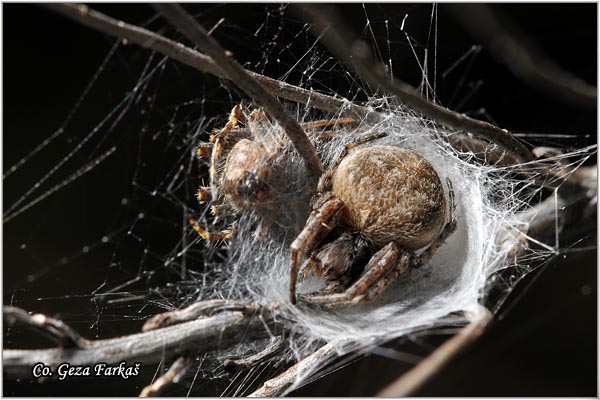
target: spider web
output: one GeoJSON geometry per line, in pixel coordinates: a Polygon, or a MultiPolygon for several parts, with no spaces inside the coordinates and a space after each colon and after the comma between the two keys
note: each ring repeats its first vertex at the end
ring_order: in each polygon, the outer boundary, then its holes
{"type": "MultiPolygon", "coordinates": [[[[213,128],[223,126],[230,108],[244,98],[230,85],[159,56],[70,25],[65,37],[51,37],[52,47],[36,50],[58,63],[60,53],[66,59],[45,74],[6,50],[6,68],[7,78],[24,65],[31,66],[19,75],[27,78],[36,95],[5,96],[4,157],[4,303],[59,316],[88,338],[104,338],[138,331],[146,316],[187,305],[201,298],[264,296],[275,298],[285,293],[286,247],[274,241],[252,247],[245,232],[228,246],[202,244],[187,222],[188,215],[210,225],[211,216],[194,198],[197,187],[208,183],[206,167],[194,157],[195,147],[213,128]],[[270,278],[268,289],[249,284],[270,278]],[[243,262],[255,255],[254,265],[243,262]],[[67,39],[69,49],[58,49],[67,39]]],[[[581,150],[565,160],[573,164],[596,162],[592,150],[594,121],[578,110],[562,111],[549,121],[547,117],[557,105],[549,101],[532,109],[530,92],[517,84],[517,89],[503,90],[495,77],[508,73],[490,61],[481,48],[457,34],[450,39],[442,35],[453,31],[448,15],[440,20],[437,7],[405,5],[393,6],[343,6],[344,14],[392,73],[416,85],[423,95],[448,107],[520,132],[529,144],[581,150]]],[[[454,162],[446,164],[452,152],[426,136],[425,144],[415,131],[433,128],[397,105],[392,99],[375,95],[316,43],[307,26],[295,19],[283,5],[195,5],[194,14],[226,48],[231,49],[246,68],[306,88],[397,110],[384,124],[347,133],[345,141],[378,128],[393,131],[388,141],[428,152],[455,177],[465,173],[469,156],[452,154],[454,162]]],[[[365,328],[353,340],[373,338],[369,352],[411,366],[427,346],[413,330],[439,332],[465,319],[442,312],[411,324],[404,321],[380,336],[365,328]],[[408,353],[381,346],[402,332],[413,347],[408,353]]],[[[188,383],[173,389],[173,395],[244,394],[263,377],[273,375],[278,366],[264,365],[227,380],[221,368],[201,358],[188,383]]],[[[517,300],[526,290],[505,298],[547,256],[588,250],[591,238],[580,238],[572,248],[562,249],[558,241],[529,253],[530,264],[497,266],[494,275],[493,305],[503,316],[504,308],[519,307],[517,300]]],[[[361,328],[356,316],[380,313],[383,321],[399,310],[379,306],[389,301],[388,297],[355,313],[295,316],[301,321],[290,357],[300,356],[315,346],[315,339],[333,339],[341,321],[361,328]]],[[[506,199],[485,212],[496,221],[505,222],[536,193],[525,182],[509,180],[509,172],[495,170],[482,178],[506,199]]],[[[150,8],[106,6],[106,13],[179,38],[150,8]]],[[[21,18],[50,18],[49,12],[16,5],[5,8],[21,18]]],[[[297,105],[287,104],[301,122],[326,116],[297,105]]],[[[7,348],[31,345],[16,330],[4,337],[7,348]]],[[[555,47],[574,35],[582,46],[587,38],[575,30],[550,39],[555,47]]],[[[467,218],[463,184],[455,182],[459,199],[459,218],[467,218]]],[[[464,234],[453,237],[447,247],[459,251],[468,226],[458,224],[464,234]]],[[[335,141],[319,150],[322,157],[329,160],[340,143],[335,141]]],[[[146,384],[157,368],[149,365],[137,384],[146,384]]],[[[44,31],[67,23],[55,15],[44,31]]],[[[596,69],[575,71],[576,62],[564,66],[582,76],[596,69]]],[[[325,375],[350,361],[346,359],[317,375],[325,375]]],[[[480,296],[476,289],[468,291],[470,305],[480,296]]],[[[255,347],[242,346],[230,352],[246,353],[255,347]]],[[[438,259],[457,256],[441,250],[438,259]]],[[[571,43],[562,46],[574,53],[571,43]]],[[[411,282],[425,282],[418,275],[411,282]]],[[[484,172],[476,169],[473,178],[484,172]]],[[[590,280],[586,290],[594,290],[590,280]]]]}

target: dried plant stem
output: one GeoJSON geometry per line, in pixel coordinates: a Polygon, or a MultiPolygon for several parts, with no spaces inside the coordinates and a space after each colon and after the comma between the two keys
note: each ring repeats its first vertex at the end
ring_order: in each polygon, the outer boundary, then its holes
{"type": "Polygon", "coordinates": [[[139,397],[153,397],[158,396],[170,385],[177,382],[187,371],[194,361],[191,357],[183,356],[177,359],[171,366],[168,371],[151,384],[145,387],[140,393],[139,397]]]}
{"type": "Polygon", "coordinates": [[[595,109],[597,104],[597,89],[562,68],[554,62],[543,55],[540,50],[533,46],[527,38],[519,37],[514,33],[515,29],[509,25],[508,21],[500,21],[486,4],[474,4],[449,5],[450,10],[461,24],[478,40],[487,47],[498,61],[504,64],[521,81],[555,97],[561,101],[595,109]]]}
{"type": "MultiPolygon", "coordinates": [[[[208,300],[197,302],[183,309],[171,311],[155,315],[146,321],[141,330],[145,332],[174,325],[204,317],[210,316],[227,311],[238,311],[247,314],[253,314],[259,311],[260,306],[256,304],[249,304],[241,301],[216,299],[217,300],[208,300]]],[[[276,305],[262,306],[262,308],[269,307],[276,307],[276,305]]]]}
{"type": "Polygon", "coordinates": [[[475,341],[481,334],[491,320],[491,313],[481,305],[470,323],[460,330],[460,332],[452,337],[437,348],[418,364],[416,366],[379,392],[376,396],[381,397],[405,397],[411,395],[433,376],[457,354],[468,345],[475,341]]]}
{"type": "Polygon", "coordinates": [[[310,172],[317,178],[325,171],[312,144],[299,124],[285,109],[279,101],[262,87],[260,83],[256,80],[233,58],[231,53],[222,48],[216,40],[208,34],[208,31],[179,5],[174,3],[157,3],[153,6],[162,13],[169,21],[175,27],[215,61],[230,79],[243,91],[266,110],[284,130],[298,152],[303,158],[310,172]]]}
{"type": "MultiPolygon", "coordinates": [[[[84,5],[68,4],[54,4],[48,3],[43,6],[61,14],[83,25],[107,34],[125,39],[128,43],[132,43],[158,52],[202,72],[211,74],[219,78],[230,79],[228,75],[209,57],[190,48],[151,31],[111,18],[84,5]]],[[[246,70],[248,74],[258,81],[267,91],[276,96],[325,111],[335,113],[341,116],[359,119],[368,118],[376,120],[383,118],[384,114],[375,111],[367,107],[354,104],[346,99],[326,95],[292,85],[246,70]]],[[[461,140],[468,142],[473,140],[460,133],[461,140]]],[[[477,121],[487,127],[492,125],[477,121]]],[[[495,128],[502,135],[505,131],[495,128]]],[[[472,132],[482,133],[476,129],[472,132]]],[[[481,136],[490,137],[484,134],[481,136]]],[[[466,117],[456,114],[461,117],[466,117]]]]}
{"type": "Polygon", "coordinates": [[[285,342],[281,336],[278,336],[273,339],[271,344],[263,350],[248,357],[237,359],[224,359],[224,365],[225,371],[229,373],[236,373],[242,370],[247,369],[269,360],[282,352],[285,348],[285,342]]]}
{"type": "Polygon", "coordinates": [[[82,338],[77,332],[63,322],[54,318],[49,317],[42,314],[30,314],[19,308],[11,306],[3,306],[3,318],[6,319],[9,325],[21,324],[29,327],[52,340],[58,345],[64,348],[84,348],[90,343],[86,339],[82,338]]]}
{"type": "Polygon", "coordinates": [[[360,77],[367,83],[375,88],[380,87],[390,94],[396,96],[405,104],[426,116],[441,124],[451,128],[479,135],[501,145],[509,151],[515,154],[520,162],[528,162],[532,160],[532,156],[525,146],[506,131],[486,122],[474,119],[432,103],[416,94],[414,88],[395,77],[393,81],[384,76],[383,69],[373,64],[369,57],[366,46],[356,38],[349,35],[342,36],[342,32],[351,32],[339,18],[328,8],[312,4],[308,5],[303,4],[296,6],[312,24],[314,28],[313,35],[321,37],[330,51],[355,69],[360,77]]]}
{"type": "MultiPolygon", "coordinates": [[[[10,378],[30,377],[31,367],[39,361],[51,366],[63,362],[69,362],[74,365],[93,364],[100,362],[115,363],[124,360],[153,362],[185,352],[197,354],[230,346],[242,340],[250,340],[269,337],[283,329],[283,321],[272,321],[271,312],[277,309],[278,303],[259,307],[253,304],[243,304],[221,300],[207,300],[184,309],[155,317],[153,323],[145,328],[154,328],[146,332],[110,339],[92,341],[81,338],[76,346],[69,348],[55,348],[35,350],[3,350],[3,362],[5,375],[10,378]],[[265,330],[265,322],[269,328],[270,333],[265,330]]],[[[580,168],[566,179],[571,185],[580,187],[579,191],[559,191],[556,199],[550,197],[525,211],[528,220],[533,215],[527,234],[534,240],[541,240],[549,232],[544,228],[555,221],[557,203],[561,210],[561,215],[570,215],[574,219],[568,224],[559,224],[563,234],[568,235],[575,230],[580,236],[594,231],[596,226],[597,176],[597,165],[580,168]]],[[[301,378],[336,359],[338,354],[333,343],[329,343],[279,376],[265,383],[253,396],[273,396],[282,394],[301,378]]],[[[483,327],[486,316],[482,315],[480,321],[456,338],[451,340],[438,351],[425,359],[427,365],[416,368],[399,386],[404,391],[413,390],[422,384],[454,356],[461,347],[474,339],[477,327],[483,327]]],[[[4,314],[8,323],[23,322],[38,329],[39,325],[27,323],[30,318],[25,311],[11,307],[4,314]]],[[[80,338],[77,333],[71,333],[71,337],[80,338]]],[[[63,322],[51,326],[67,326],[63,322]]],[[[69,328],[61,331],[74,332],[69,328]]],[[[42,320],[37,316],[33,321],[42,320]]]]}
{"type": "MultiPolygon", "coordinates": [[[[73,4],[46,3],[41,5],[85,26],[112,36],[122,38],[130,43],[153,50],[200,71],[224,79],[231,79],[213,59],[192,49],[149,30],[117,20],[83,5],[73,4]]],[[[361,119],[374,112],[370,108],[352,104],[349,100],[322,94],[314,91],[301,88],[246,70],[244,71],[254,78],[268,91],[274,95],[297,103],[306,104],[318,109],[347,117],[361,119]]]]}
{"type": "Polygon", "coordinates": [[[249,395],[248,397],[278,397],[282,395],[295,383],[304,377],[309,376],[328,363],[336,359],[338,355],[336,348],[336,343],[330,342],[325,345],[310,355],[300,361],[278,376],[265,382],[259,389],[249,395]]]}
{"type": "Polygon", "coordinates": [[[264,325],[269,324],[270,333],[277,332],[279,327],[273,324],[268,315],[260,314],[247,315],[241,312],[224,312],[214,316],[195,320],[163,328],[111,339],[95,340],[87,340],[83,348],[54,348],[34,350],[3,350],[3,360],[4,372],[7,376],[15,378],[30,376],[32,365],[41,362],[52,367],[64,362],[74,365],[92,365],[99,362],[111,364],[124,360],[140,362],[156,362],[168,355],[172,355],[185,351],[201,353],[232,345],[241,341],[270,337],[264,325]]]}

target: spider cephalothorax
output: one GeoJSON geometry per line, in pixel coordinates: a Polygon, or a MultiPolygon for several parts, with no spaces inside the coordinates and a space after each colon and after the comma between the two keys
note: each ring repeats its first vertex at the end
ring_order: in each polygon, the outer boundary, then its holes
{"type": "MultiPolygon", "coordinates": [[[[302,276],[310,272],[325,279],[326,287],[320,293],[300,296],[303,300],[328,306],[347,305],[371,300],[383,291],[392,281],[408,272],[411,267],[419,267],[429,260],[439,246],[443,243],[456,227],[454,197],[451,185],[448,180],[449,219],[446,223],[446,202],[443,185],[436,171],[426,159],[412,151],[393,146],[372,146],[348,153],[355,144],[346,147],[325,175],[321,178],[310,216],[303,230],[292,244],[292,266],[290,284],[291,301],[296,302],[295,286],[297,281],[299,256],[305,254],[306,260],[300,272],[302,276]]],[[[367,138],[360,143],[373,139],[367,138]]]]}
{"type": "MultiPolygon", "coordinates": [[[[214,132],[209,143],[201,143],[198,148],[198,155],[202,158],[210,158],[210,172],[211,186],[199,188],[197,196],[201,203],[212,202],[211,212],[215,215],[223,214],[224,208],[236,214],[247,213],[258,217],[261,223],[256,233],[260,238],[266,229],[274,224],[280,224],[285,226],[298,225],[299,230],[309,211],[310,198],[314,193],[314,185],[307,184],[307,174],[299,174],[298,169],[290,168],[290,161],[294,156],[293,150],[289,145],[284,133],[268,120],[267,116],[259,110],[254,110],[247,117],[241,106],[237,105],[232,111],[225,127],[214,132]],[[239,124],[244,124],[245,128],[239,128],[239,124]]],[[[233,230],[229,229],[214,233],[208,232],[199,226],[194,220],[190,219],[195,229],[206,240],[220,240],[230,238],[233,230]]],[[[352,123],[353,119],[338,119],[313,122],[301,125],[306,130],[331,127],[335,125],[352,123]]],[[[322,136],[326,132],[310,132],[313,139],[322,136]]]]}

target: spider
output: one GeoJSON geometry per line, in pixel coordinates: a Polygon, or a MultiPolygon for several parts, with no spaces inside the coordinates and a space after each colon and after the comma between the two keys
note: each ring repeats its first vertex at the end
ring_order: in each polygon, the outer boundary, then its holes
{"type": "MultiPolygon", "coordinates": [[[[284,132],[273,130],[274,124],[270,122],[264,113],[256,108],[247,116],[241,105],[236,105],[231,111],[228,121],[223,128],[214,131],[208,143],[200,143],[196,154],[201,158],[210,158],[210,187],[200,187],[196,195],[200,203],[212,203],[211,212],[214,216],[224,215],[227,209],[235,214],[250,213],[258,217],[260,223],[255,233],[255,238],[260,239],[275,223],[288,227],[297,224],[299,231],[309,211],[310,200],[315,188],[302,184],[305,177],[293,176],[286,164],[293,150],[288,147],[284,132]],[[241,123],[245,125],[246,129],[238,128],[241,123]]],[[[311,131],[313,139],[327,139],[336,133],[331,131],[313,132],[319,128],[328,128],[356,122],[351,118],[341,118],[330,120],[321,120],[300,125],[304,130],[311,131]]],[[[188,220],[202,238],[209,241],[225,240],[231,238],[235,231],[235,221],[229,229],[213,233],[202,228],[192,217],[188,220]]]]}
{"type": "Polygon", "coordinates": [[[304,302],[314,303],[329,307],[345,306],[369,301],[381,294],[393,281],[407,274],[411,268],[418,268],[427,262],[456,228],[455,201],[451,181],[447,180],[449,203],[449,217],[446,223],[446,201],[441,180],[432,166],[426,159],[412,151],[394,146],[376,145],[352,151],[353,148],[384,135],[372,135],[344,147],[327,171],[320,179],[310,215],[304,227],[291,246],[290,301],[296,304],[296,288],[298,276],[304,277],[310,272],[324,279],[326,287],[317,293],[297,295],[304,302]],[[299,257],[304,255],[306,259],[299,272],[299,257]]]}

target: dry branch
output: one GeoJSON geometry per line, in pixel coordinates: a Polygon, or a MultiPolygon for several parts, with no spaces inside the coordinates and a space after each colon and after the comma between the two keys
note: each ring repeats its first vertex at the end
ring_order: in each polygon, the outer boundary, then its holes
{"type": "Polygon", "coordinates": [[[310,355],[300,361],[278,376],[265,382],[259,389],[249,395],[248,397],[278,397],[285,393],[291,387],[302,379],[310,376],[315,372],[326,364],[335,360],[338,355],[336,348],[336,343],[331,342],[325,345],[310,355]]]}
{"type": "Polygon", "coordinates": [[[140,393],[139,397],[154,397],[158,396],[170,385],[177,382],[187,371],[191,366],[193,362],[192,358],[185,356],[181,356],[172,364],[168,371],[151,384],[145,387],[140,393]]]}
{"type": "MultiPolygon", "coordinates": [[[[149,30],[117,20],[83,5],[71,4],[57,4],[47,3],[43,6],[85,26],[112,36],[125,39],[129,43],[135,44],[158,52],[202,72],[211,74],[222,79],[231,79],[210,57],[149,30]]],[[[314,91],[301,88],[246,70],[246,72],[255,79],[272,94],[282,98],[346,117],[361,119],[373,114],[373,110],[352,103],[346,99],[329,96],[314,91]]]]}
{"type": "Polygon", "coordinates": [[[514,27],[510,26],[509,21],[500,21],[486,4],[474,4],[449,5],[449,9],[457,19],[471,34],[488,48],[496,60],[504,64],[521,81],[555,97],[561,101],[595,109],[597,104],[597,89],[565,70],[548,58],[526,38],[517,36],[514,27]]]}
{"type": "Polygon", "coordinates": [[[248,357],[237,359],[224,359],[224,368],[227,373],[236,373],[242,370],[251,368],[257,365],[269,360],[282,352],[285,349],[283,337],[279,336],[273,339],[271,344],[263,350],[248,357]]]}
{"type": "Polygon", "coordinates": [[[82,338],[76,331],[62,321],[40,314],[30,314],[19,308],[11,306],[3,306],[3,318],[7,321],[9,325],[24,325],[34,330],[47,337],[61,347],[66,348],[85,348],[89,343],[86,339],[82,338]]]}
{"type": "Polygon", "coordinates": [[[100,362],[112,364],[125,360],[140,362],[157,362],[167,355],[173,356],[184,351],[191,351],[196,354],[203,353],[230,346],[243,340],[249,340],[269,337],[265,324],[269,326],[270,332],[277,332],[280,326],[273,324],[269,311],[250,315],[239,312],[226,311],[217,315],[149,331],[111,339],[95,340],[87,340],[83,347],[75,348],[55,348],[32,350],[23,350],[3,349],[4,374],[12,378],[29,377],[33,365],[40,362],[53,367],[65,362],[75,365],[93,365],[100,362]]]}
{"type": "MultiPolygon", "coordinates": [[[[125,39],[129,43],[137,44],[141,46],[158,52],[202,72],[211,74],[219,78],[230,79],[228,75],[212,58],[149,30],[117,20],[96,11],[84,5],[68,4],[44,4],[43,6],[61,14],[83,25],[107,34],[125,39]]],[[[347,99],[329,96],[314,91],[301,88],[246,70],[244,71],[254,78],[270,93],[281,98],[310,106],[320,110],[360,120],[364,118],[378,120],[386,116],[370,108],[354,104],[347,99]]],[[[489,129],[502,137],[506,135],[505,131],[480,121],[470,120],[481,124],[485,129],[473,129],[473,133],[480,133],[484,136],[490,138],[486,133],[489,129]]],[[[451,135],[456,138],[453,143],[459,140],[463,143],[478,141],[461,133],[451,135]]],[[[521,154],[520,160],[532,158],[530,154],[521,154]]],[[[460,114],[455,114],[457,118],[468,118],[460,114]]],[[[518,143],[515,138],[510,141],[518,143]]],[[[438,108],[442,107],[431,105],[438,108]]]]}
{"type": "Polygon", "coordinates": [[[485,307],[481,306],[470,323],[449,339],[437,348],[418,364],[416,366],[379,392],[376,396],[381,397],[405,397],[411,395],[432,377],[442,369],[450,360],[462,350],[477,339],[491,320],[491,313],[485,307]]]}
{"type": "MultiPolygon", "coordinates": [[[[41,362],[52,367],[65,361],[75,365],[94,364],[99,362],[116,363],[125,359],[146,362],[154,362],[186,352],[200,353],[212,351],[244,341],[267,337],[283,328],[282,320],[276,323],[271,318],[271,310],[253,305],[226,304],[222,301],[209,301],[196,304],[186,309],[157,316],[145,326],[145,332],[111,339],[97,340],[84,339],[62,322],[46,317],[29,316],[26,312],[12,308],[4,311],[9,322],[21,321],[51,336],[61,347],[35,350],[3,350],[4,373],[11,378],[29,376],[33,364],[41,362]],[[268,325],[270,332],[265,329],[264,323],[268,325]]],[[[354,55],[360,75],[373,85],[380,85],[419,111],[441,123],[456,129],[477,133],[505,146],[522,161],[531,160],[531,154],[515,139],[505,131],[491,125],[442,108],[413,94],[411,87],[399,81],[390,82],[375,73],[363,55],[354,53],[338,34],[329,29],[325,35],[331,47],[337,47],[338,51],[351,50],[341,57],[354,55]]],[[[225,79],[231,79],[230,71],[226,72],[210,58],[153,32],[118,21],[83,6],[64,4],[51,4],[46,6],[82,24],[162,53],[189,66],[225,79]]],[[[489,314],[483,313],[481,318],[469,325],[428,357],[395,386],[381,393],[386,394],[393,390],[395,395],[410,393],[435,373],[465,345],[474,339],[477,333],[489,320],[489,314]]],[[[578,187],[580,191],[572,190],[557,193],[565,212],[578,208],[578,218],[571,226],[592,230],[596,222],[589,217],[596,213],[596,203],[593,197],[597,191],[596,166],[581,169],[569,177],[571,188],[578,187]]],[[[343,115],[355,117],[368,115],[369,110],[342,100],[292,86],[245,70],[274,95],[332,112],[342,111],[343,115]]],[[[307,377],[338,357],[335,343],[329,343],[290,368],[279,376],[266,382],[251,396],[273,396],[283,394],[302,378],[307,377]]],[[[550,220],[555,221],[556,207],[551,197],[526,212],[535,212],[528,234],[534,238],[550,220]]],[[[180,359],[168,370],[166,381],[179,375],[187,363],[180,359]]],[[[330,14],[326,22],[321,15],[313,16],[322,30],[335,20],[330,14]]],[[[160,383],[148,392],[152,394],[164,386],[160,383]]]]}
{"type": "MultiPolygon", "coordinates": [[[[74,365],[94,364],[99,362],[116,363],[124,359],[146,362],[156,362],[166,356],[173,356],[185,351],[191,351],[197,354],[229,346],[239,342],[268,337],[283,328],[282,320],[276,323],[269,317],[278,305],[261,307],[251,304],[244,306],[239,303],[220,300],[213,300],[195,304],[187,309],[171,312],[169,317],[157,317],[163,324],[154,325],[155,329],[147,332],[111,339],[93,341],[80,339],[77,347],[65,348],[61,347],[37,350],[19,350],[3,349],[3,360],[5,375],[10,378],[28,377],[32,366],[40,361],[52,367],[62,362],[68,362],[74,365]],[[217,313],[216,315],[202,318],[207,313],[217,313]],[[269,327],[270,333],[264,329],[265,322],[269,327]],[[244,311],[228,311],[237,307],[244,311]]],[[[560,209],[559,219],[564,220],[563,216],[575,217],[567,223],[559,223],[559,229],[565,229],[562,234],[576,231],[580,234],[594,232],[597,201],[597,165],[580,168],[568,177],[572,186],[579,186],[579,191],[559,191],[556,198],[549,197],[523,213],[528,218],[533,215],[527,234],[534,240],[543,240],[548,233],[547,227],[550,221],[554,227],[558,205],[560,209]]],[[[338,354],[333,343],[329,343],[279,376],[265,383],[258,391],[254,392],[254,396],[274,396],[286,392],[300,377],[305,378],[309,371],[315,371],[336,358],[338,354]]],[[[398,385],[404,392],[414,390],[443,367],[462,347],[473,339],[476,329],[482,327],[483,321],[469,327],[430,356],[424,366],[415,368],[414,372],[398,385]]],[[[32,318],[24,318],[24,312],[11,307],[5,314],[9,322],[26,321],[32,318]]]]}
{"type": "Polygon", "coordinates": [[[313,34],[321,37],[330,51],[356,70],[359,76],[367,83],[375,87],[380,87],[390,94],[398,97],[403,103],[439,123],[454,129],[473,133],[487,138],[491,141],[501,145],[511,152],[515,154],[520,162],[527,162],[532,160],[531,154],[524,145],[506,131],[486,122],[470,118],[463,114],[457,113],[432,103],[416,94],[414,88],[395,77],[393,81],[387,78],[383,73],[384,69],[372,63],[365,45],[356,38],[349,35],[342,36],[341,32],[351,32],[339,18],[327,7],[312,5],[306,5],[296,6],[314,26],[313,34]]]}
{"type": "Polygon", "coordinates": [[[277,99],[263,88],[259,82],[252,77],[232,56],[231,52],[225,51],[216,40],[209,35],[208,31],[179,5],[174,3],[158,3],[153,6],[160,11],[169,21],[175,27],[215,61],[230,79],[251,98],[267,110],[283,129],[298,152],[304,159],[310,172],[317,178],[323,173],[324,169],[311,142],[297,121],[285,109],[277,99]]]}

